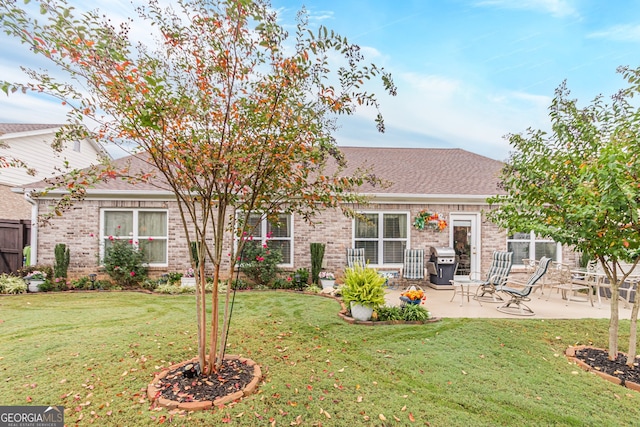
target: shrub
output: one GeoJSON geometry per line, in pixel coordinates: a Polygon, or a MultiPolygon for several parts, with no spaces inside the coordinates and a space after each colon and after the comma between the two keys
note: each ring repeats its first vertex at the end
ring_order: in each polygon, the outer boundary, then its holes
{"type": "Polygon", "coordinates": [[[419,305],[407,304],[402,307],[402,316],[403,320],[408,321],[421,321],[428,320],[431,314],[424,308],[419,305]]]}
{"type": "Polygon", "coordinates": [[[27,285],[23,279],[19,277],[10,275],[4,273],[0,275],[0,293],[10,294],[14,294],[25,293],[27,289],[27,285]]]}
{"type": "Polygon", "coordinates": [[[376,311],[378,320],[383,321],[403,320],[402,310],[401,307],[393,306],[380,306],[376,311]]]}
{"type": "Polygon", "coordinates": [[[271,287],[273,289],[293,289],[297,286],[296,285],[291,277],[291,276],[288,275],[285,279],[281,277],[277,278],[272,282],[271,287]]]}
{"type": "Polygon", "coordinates": [[[85,290],[92,289],[93,283],[88,276],[84,276],[71,282],[71,287],[75,289],[81,290],[85,290]]]}
{"type": "Polygon", "coordinates": [[[66,278],[70,261],[70,251],[63,242],[55,245],[54,252],[55,257],[54,266],[54,278],[66,278]]]}
{"type": "Polygon", "coordinates": [[[261,245],[257,242],[253,241],[246,241],[241,256],[240,271],[256,284],[267,286],[275,280],[279,272],[278,265],[282,260],[282,255],[280,249],[273,249],[269,248],[267,243],[261,245]]]}
{"type": "Polygon", "coordinates": [[[195,293],[195,287],[185,287],[168,284],[163,285],[159,286],[155,289],[155,292],[174,295],[179,294],[186,294],[195,293]]]}
{"type": "Polygon", "coordinates": [[[294,276],[294,284],[297,289],[302,290],[308,284],[309,280],[309,272],[307,268],[300,268],[295,271],[294,276]]]}
{"type": "Polygon", "coordinates": [[[105,270],[111,279],[115,281],[116,285],[127,287],[135,286],[141,282],[146,278],[147,268],[143,263],[144,253],[126,240],[115,239],[110,241],[111,244],[106,248],[103,263],[105,270]]]}

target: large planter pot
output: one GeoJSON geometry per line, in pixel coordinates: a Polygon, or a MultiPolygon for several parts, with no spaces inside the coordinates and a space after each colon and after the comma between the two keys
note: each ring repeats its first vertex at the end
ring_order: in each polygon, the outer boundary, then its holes
{"type": "Polygon", "coordinates": [[[320,279],[320,280],[323,290],[326,289],[333,289],[335,284],[335,280],[325,279],[320,279]]]}
{"type": "Polygon", "coordinates": [[[39,292],[39,285],[43,284],[44,282],[44,280],[29,280],[28,283],[28,292],[39,292]]]}
{"type": "Polygon", "coordinates": [[[367,321],[371,319],[373,312],[373,308],[364,306],[363,305],[357,304],[352,301],[351,304],[351,313],[353,318],[357,320],[363,321],[367,321]]]}
{"type": "Polygon", "coordinates": [[[184,287],[195,287],[196,283],[196,278],[194,277],[182,277],[181,280],[181,286],[184,287]]]}

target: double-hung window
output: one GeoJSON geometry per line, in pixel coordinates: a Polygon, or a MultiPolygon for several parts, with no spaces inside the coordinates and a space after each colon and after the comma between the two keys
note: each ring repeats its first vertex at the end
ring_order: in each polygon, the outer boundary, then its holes
{"type": "Polygon", "coordinates": [[[386,212],[380,212],[376,213],[366,213],[362,214],[365,219],[357,218],[354,221],[354,248],[365,248],[365,261],[372,265],[388,265],[395,264],[400,265],[403,263],[404,251],[408,245],[408,213],[386,212]]]}
{"type": "Polygon", "coordinates": [[[108,247],[114,239],[125,240],[138,247],[143,251],[145,261],[151,266],[167,266],[168,216],[166,210],[130,209],[103,209],[101,213],[101,259],[104,254],[104,249],[108,247]]]}
{"type": "Polygon", "coordinates": [[[250,214],[248,224],[249,235],[252,241],[261,244],[268,244],[268,248],[280,250],[282,254],[282,260],[281,265],[286,266],[293,266],[293,233],[292,216],[288,214],[278,214],[277,223],[273,223],[269,221],[263,216],[259,214],[250,214]]]}
{"type": "Polygon", "coordinates": [[[507,243],[508,250],[513,252],[514,265],[522,264],[522,259],[533,259],[538,260],[544,256],[549,257],[554,261],[561,262],[561,245],[550,239],[545,238],[541,238],[533,232],[517,232],[508,236],[507,243]]]}

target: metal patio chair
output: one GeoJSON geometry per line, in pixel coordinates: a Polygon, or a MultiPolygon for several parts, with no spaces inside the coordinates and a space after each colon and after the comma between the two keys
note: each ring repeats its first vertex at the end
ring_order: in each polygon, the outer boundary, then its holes
{"type": "Polygon", "coordinates": [[[359,265],[363,267],[367,266],[366,265],[365,256],[365,248],[348,248],[346,256],[347,258],[347,266],[352,269],[355,265],[359,265]]]}
{"type": "MultiPolygon", "coordinates": [[[[499,251],[494,251],[491,264],[488,271],[485,279],[480,281],[475,298],[480,301],[496,303],[505,302],[497,293],[505,283],[512,267],[513,261],[513,252],[499,251]]],[[[469,278],[473,280],[473,273],[471,273],[469,278]]]]}
{"type": "Polygon", "coordinates": [[[409,280],[417,280],[424,281],[426,276],[425,261],[424,249],[405,249],[403,267],[401,271],[401,278],[409,280]]]}
{"type": "Polygon", "coordinates": [[[509,295],[510,299],[507,303],[497,308],[501,312],[508,314],[526,316],[531,316],[535,314],[531,308],[523,303],[530,300],[529,296],[534,288],[540,286],[539,282],[546,273],[551,262],[551,258],[543,257],[540,260],[536,269],[526,282],[521,282],[508,277],[506,283],[499,290],[509,295]],[[518,286],[518,288],[507,286],[512,284],[518,286]]]}

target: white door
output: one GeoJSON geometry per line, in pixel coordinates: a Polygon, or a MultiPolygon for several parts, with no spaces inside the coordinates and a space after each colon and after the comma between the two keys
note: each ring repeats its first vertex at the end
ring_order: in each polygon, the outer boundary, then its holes
{"type": "Polygon", "coordinates": [[[455,252],[458,260],[457,276],[467,276],[473,272],[473,278],[477,278],[480,276],[481,262],[480,256],[481,252],[480,241],[481,243],[479,222],[480,213],[450,213],[450,239],[451,245],[455,252]]]}

